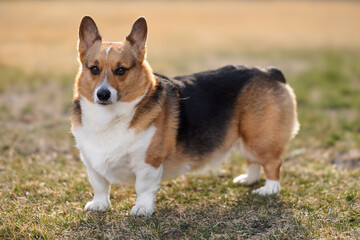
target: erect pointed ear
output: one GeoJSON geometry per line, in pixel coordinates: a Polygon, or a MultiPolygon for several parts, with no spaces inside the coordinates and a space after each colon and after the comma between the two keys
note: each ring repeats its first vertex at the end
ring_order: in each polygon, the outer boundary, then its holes
{"type": "Polygon", "coordinates": [[[97,27],[94,21],[91,17],[87,16],[84,16],[82,20],[79,29],[79,35],[78,50],[80,59],[81,61],[84,57],[89,48],[97,41],[101,41],[102,39],[100,35],[97,27]]]}
{"type": "Polygon", "coordinates": [[[145,18],[143,17],[139,17],[134,23],[132,27],[132,29],[130,33],[126,38],[127,42],[130,43],[133,48],[134,49],[138,59],[141,63],[145,58],[146,54],[146,45],[145,47],[147,36],[147,23],[145,18]]]}

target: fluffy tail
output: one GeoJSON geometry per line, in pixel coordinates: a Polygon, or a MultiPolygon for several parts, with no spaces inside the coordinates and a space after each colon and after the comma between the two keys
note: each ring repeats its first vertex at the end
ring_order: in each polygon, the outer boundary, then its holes
{"type": "Polygon", "coordinates": [[[297,106],[296,97],[293,90],[290,86],[286,84],[286,87],[291,97],[293,104],[294,108],[293,123],[293,128],[291,134],[291,139],[295,137],[298,133],[300,129],[300,125],[298,120],[297,111],[297,106]]]}

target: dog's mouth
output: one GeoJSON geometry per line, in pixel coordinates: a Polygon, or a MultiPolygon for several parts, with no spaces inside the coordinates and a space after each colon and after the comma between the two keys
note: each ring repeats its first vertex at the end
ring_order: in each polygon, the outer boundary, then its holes
{"type": "MultiPolygon", "coordinates": [[[[104,100],[106,101],[97,99],[96,98],[95,102],[100,105],[105,106],[106,106],[110,105],[114,103],[114,101],[110,99],[108,100],[104,100]]],[[[119,94],[117,97],[116,101],[117,100],[118,103],[122,98],[122,94],[119,94]]]]}
{"type": "Polygon", "coordinates": [[[112,104],[112,102],[110,101],[98,101],[97,103],[104,106],[112,104]]]}

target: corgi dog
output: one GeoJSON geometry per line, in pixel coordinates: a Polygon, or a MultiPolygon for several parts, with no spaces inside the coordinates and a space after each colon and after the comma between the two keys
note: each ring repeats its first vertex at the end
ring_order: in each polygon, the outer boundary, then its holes
{"type": "Polygon", "coordinates": [[[276,194],[280,189],[280,178],[281,156],[288,142],[297,132],[299,128],[297,117],[295,94],[280,71],[274,68],[251,68],[243,66],[226,66],[219,69],[171,78],[154,74],[146,58],[147,22],[142,16],[135,21],[129,34],[122,42],[104,42],[92,17],[86,16],[82,19],[79,29],[78,54],[80,69],[75,81],[71,127],[82,160],[88,171],[89,179],[94,191],[93,200],[85,204],[85,210],[104,211],[111,206],[109,196],[110,184],[134,184],[137,195],[136,203],[131,210],[131,215],[148,216],[154,213],[154,202],[162,180],[200,168],[207,164],[220,163],[235,145],[247,160],[248,168],[246,173],[234,178],[235,183],[250,185],[259,180],[262,165],[266,176],[266,184],[252,193],[263,195],[276,194]]]}

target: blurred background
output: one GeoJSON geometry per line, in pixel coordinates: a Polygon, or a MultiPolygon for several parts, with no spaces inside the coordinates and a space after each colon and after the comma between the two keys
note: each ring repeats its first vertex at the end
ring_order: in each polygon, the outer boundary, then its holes
{"type": "Polygon", "coordinates": [[[329,2],[325,1],[165,1],[9,1],[1,3],[1,13],[0,58],[3,65],[16,66],[31,72],[40,71],[47,71],[59,73],[75,71],[77,67],[76,58],[76,46],[79,22],[84,15],[90,15],[95,19],[105,40],[112,41],[120,41],[128,34],[134,20],[141,16],[145,16],[149,24],[149,58],[155,69],[172,73],[196,70],[208,67],[219,66],[225,62],[248,63],[248,57],[243,53],[275,53],[280,51],[295,52],[327,50],[350,51],[359,50],[360,38],[359,3],[352,1],[329,2]],[[195,61],[200,66],[190,67],[194,64],[188,61],[195,61]]]}
{"type": "Polygon", "coordinates": [[[276,66],[282,70],[298,96],[299,112],[305,144],[310,146],[325,149],[329,146],[337,146],[338,151],[359,148],[360,52],[360,3],[356,1],[142,1],[1,1],[0,6],[0,94],[1,145],[8,151],[19,152],[37,151],[41,153],[54,149],[59,153],[59,148],[66,152],[71,149],[71,136],[63,137],[49,137],[48,134],[68,134],[73,80],[78,68],[76,48],[77,44],[79,23],[84,15],[91,15],[96,21],[103,39],[107,41],[122,41],[129,32],[133,22],[140,16],[146,16],[149,26],[148,45],[148,59],[154,71],[170,76],[185,74],[220,67],[226,64],[243,64],[251,66],[276,66]],[[15,136],[18,130],[21,138],[15,136]],[[29,135],[21,131],[35,133],[29,135]]]}
{"type": "MultiPolygon", "coordinates": [[[[313,169],[322,170],[329,166],[339,169],[359,169],[360,159],[360,1],[355,1],[96,1],[0,1],[0,184],[0,199],[10,199],[13,193],[20,195],[40,186],[42,181],[59,187],[56,192],[71,185],[84,195],[90,192],[84,166],[78,160],[78,153],[75,149],[69,121],[71,107],[73,83],[78,67],[76,51],[79,25],[84,14],[94,17],[104,41],[122,41],[130,31],[133,22],[140,16],[145,16],[148,22],[148,59],[154,71],[171,77],[220,67],[227,64],[242,64],[252,66],[275,66],[281,69],[297,95],[299,117],[301,125],[300,133],[292,142],[284,158],[285,179],[296,175],[297,171],[309,172],[313,169]],[[61,185],[62,181],[81,183],[79,189],[70,184],[61,185]],[[22,182],[29,190],[16,188],[22,182]],[[40,176],[44,176],[41,180],[35,180],[40,176]]],[[[240,159],[240,167],[228,169],[230,176],[244,170],[244,161],[240,159]]],[[[309,179],[305,184],[315,181],[320,172],[315,172],[309,179]]],[[[358,178],[353,175],[352,182],[358,178]]],[[[339,172],[347,176],[348,172],[339,172]]]]}

